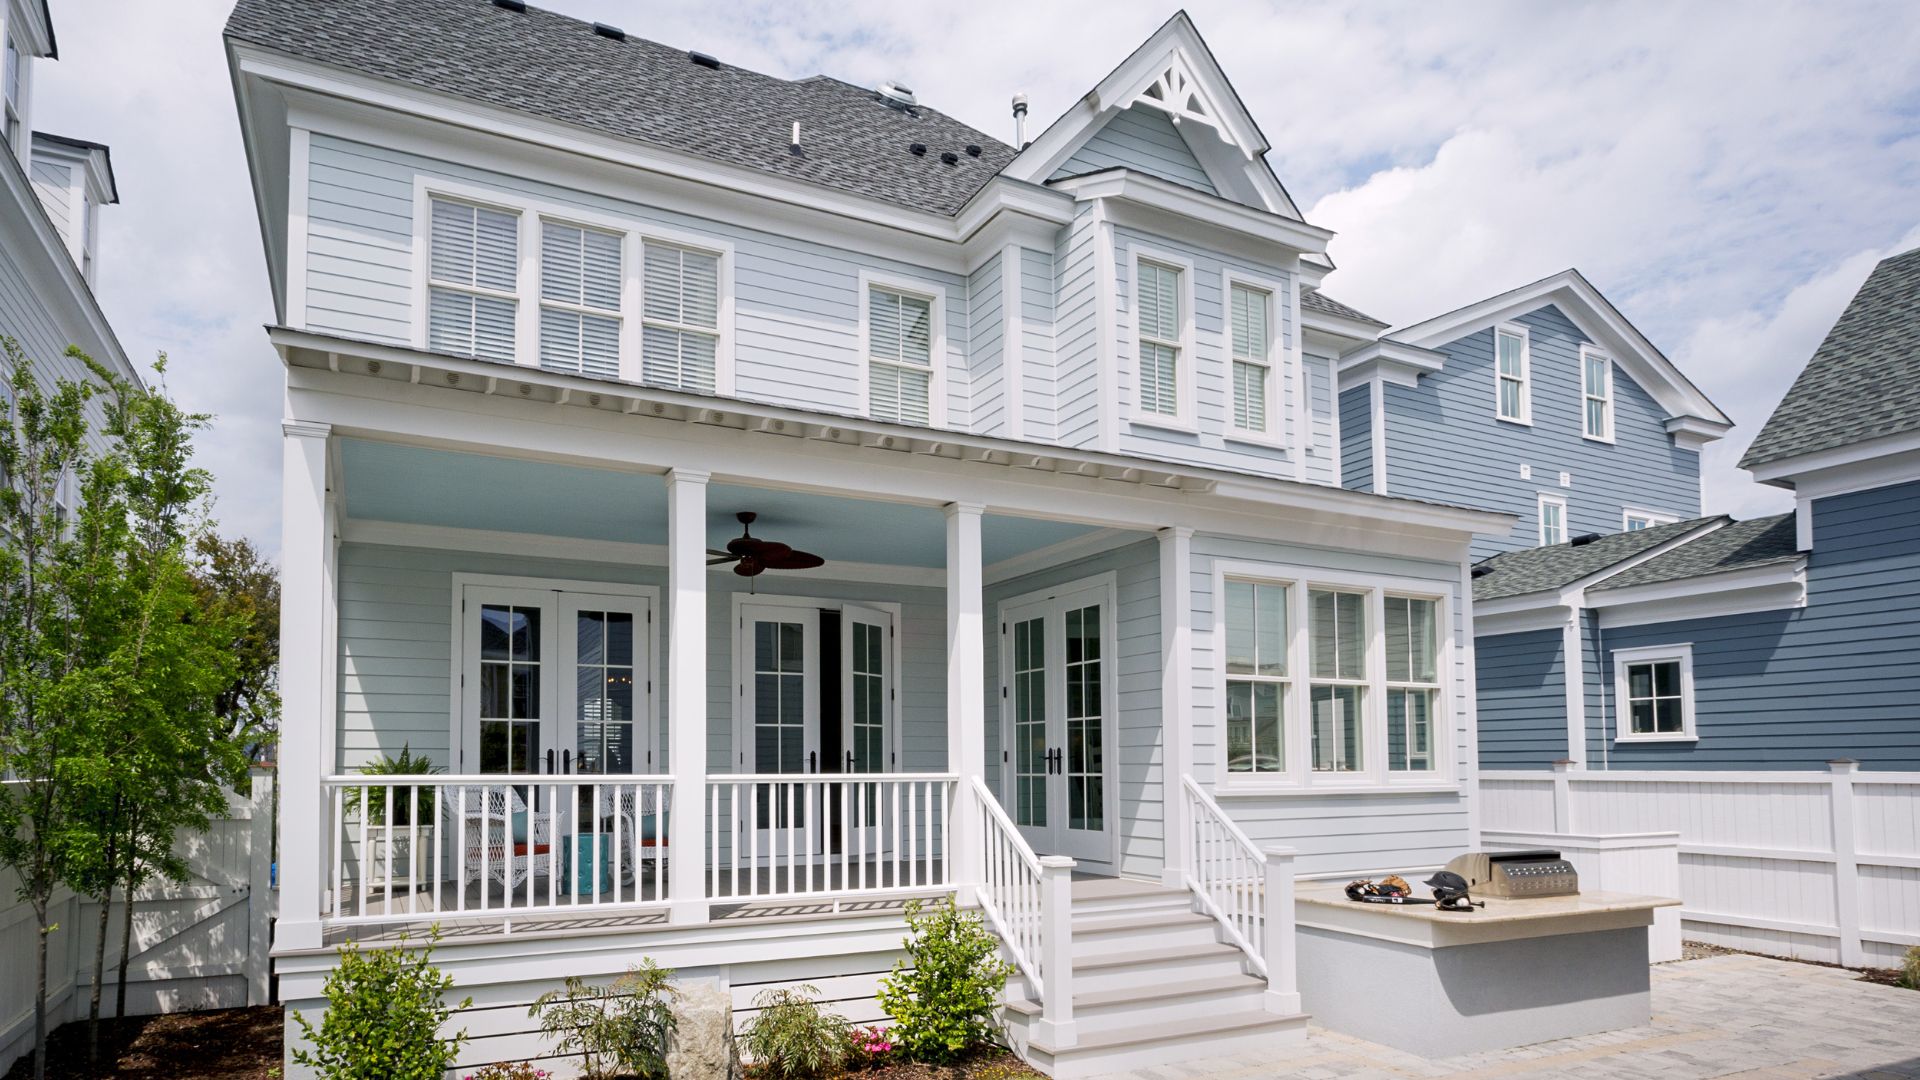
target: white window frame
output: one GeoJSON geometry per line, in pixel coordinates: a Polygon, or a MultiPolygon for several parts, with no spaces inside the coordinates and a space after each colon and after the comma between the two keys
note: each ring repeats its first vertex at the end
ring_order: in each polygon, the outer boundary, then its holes
{"type": "Polygon", "coordinates": [[[644,297],[644,253],[648,241],[709,253],[718,259],[718,310],[715,329],[689,328],[704,333],[717,332],[714,396],[731,397],[735,392],[735,333],[734,244],[724,238],[693,233],[625,217],[434,176],[415,175],[413,198],[411,337],[413,348],[428,350],[431,199],[442,198],[520,214],[519,248],[520,260],[516,278],[517,311],[515,365],[539,368],[541,222],[545,220],[622,235],[622,289],[620,381],[640,385],[644,297]]]}
{"type": "MultiPolygon", "coordinates": [[[[808,595],[760,594],[736,591],[730,596],[730,670],[735,690],[731,694],[729,765],[726,772],[753,773],[752,763],[744,762],[744,752],[753,745],[753,715],[743,686],[752,673],[752,638],[743,626],[746,608],[791,608],[815,618],[824,610],[841,611],[850,606],[873,609],[889,616],[893,629],[887,648],[893,694],[887,702],[883,744],[890,763],[887,772],[907,771],[902,709],[901,704],[904,622],[904,605],[897,601],[866,601],[808,595]]],[[[842,716],[816,715],[817,732],[842,722],[842,716]]],[[[809,687],[809,708],[817,708],[818,683],[809,687]]],[[[814,679],[841,678],[841,674],[816,670],[814,679]]],[[[817,622],[814,628],[817,649],[819,629],[817,622]]]]}
{"type": "MultiPolygon", "coordinates": [[[[611,310],[545,298],[542,280],[534,282],[532,290],[538,310],[536,314],[534,366],[541,366],[539,321],[549,309],[576,315],[616,319],[619,324],[619,368],[624,380],[628,370],[629,339],[633,339],[637,350],[638,334],[629,334],[629,328],[640,316],[640,297],[644,271],[633,273],[631,263],[640,253],[634,234],[604,225],[553,214],[537,213],[534,230],[540,250],[534,254],[537,260],[543,259],[545,246],[544,225],[549,224],[610,234],[618,238],[621,267],[620,299],[617,309],[611,310]]],[[[536,261],[535,272],[544,276],[544,264],[536,261]]],[[[587,373],[543,368],[569,374],[587,373]]]]}
{"type": "MultiPolygon", "coordinates": [[[[1434,622],[1435,680],[1430,682],[1410,678],[1403,680],[1394,680],[1389,671],[1384,676],[1383,716],[1390,726],[1391,714],[1387,699],[1395,691],[1432,691],[1436,704],[1430,716],[1432,727],[1427,768],[1398,770],[1399,775],[1411,777],[1427,777],[1432,775],[1434,762],[1438,760],[1442,738],[1441,718],[1444,714],[1445,691],[1444,672],[1440,665],[1441,649],[1445,628],[1441,621],[1442,606],[1435,601],[1434,622]]],[[[1384,649],[1386,629],[1384,615],[1386,603],[1392,600],[1434,602],[1434,597],[1389,589],[1381,598],[1382,614],[1381,635],[1384,649]]],[[[1387,730],[1387,741],[1382,744],[1382,755],[1387,754],[1391,739],[1391,726],[1387,730]]],[[[1389,760],[1383,760],[1382,767],[1390,776],[1396,774],[1389,760]]],[[[1410,764],[1415,757],[1410,740],[1405,753],[1410,764]]]]}
{"type": "Polygon", "coordinates": [[[1213,715],[1221,757],[1213,763],[1215,791],[1224,796],[1359,792],[1457,791],[1455,755],[1461,706],[1455,668],[1460,643],[1453,615],[1454,601],[1449,584],[1423,579],[1368,575],[1259,562],[1216,560],[1212,568],[1214,622],[1211,632],[1213,715]],[[1280,772],[1228,773],[1224,757],[1227,683],[1225,625],[1225,586],[1228,579],[1288,587],[1288,672],[1283,729],[1286,768],[1280,772]],[[1364,654],[1366,689],[1362,697],[1361,738],[1362,769],[1348,773],[1314,772],[1311,767],[1310,727],[1312,690],[1309,593],[1317,588],[1364,593],[1368,633],[1364,654]],[[1386,767],[1387,727],[1384,599],[1388,594],[1436,602],[1436,672],[1439,676],[1432,771],[1390,773],[1386,767]]]}
{"type": "Polygon", "coordinates": [[[1675,515],[1628,506],[1622,509],[1621,531],[1632,531],[1632,521],[1637,518],[1648,522],[1643,528],[1652,528],[1675,523],[1682,519],[1675,515]]]}
{"type": "Polygon", "coordinates": [[[1494,415],[1501,422],[1532,426],[1531,402],[1531,364],[1530,331],[1523,325],[1512,323],[1500,323],[1493,328],[1492,371],[1494,415]],[[1520,416],[1506,416],[1502,410],[1502,384],[1508,377],[1501,374],[1499,358],[1499,343],[1502,335],[1516,335],[1521,341],[1521,372],[1518,380],[1520,388],[1520,416]]]}
{"type": "MultiPolygon", "coordinates": [[[[454,193],[437,189],[428,191],[424,200],[415,203],[415,257],[418,288],[412,306],[417,327],[415,347],[429,351],[432,292],[437,289],[466,296],[508,301],[515,305],[515,362],[527,363],[529,325],[535,336],[533,363],[537,365],[537,316],[529,318],[529,291],[536,306],[538,302],[538,282],[529,289],[529,269],[538,274],[538,254],[528,250],[530,231],[537,245],[538,230],[524,210],[482,194],[454,193]],[[515,289],[510,291],[481,285],[455,282],[438,283],[432,276],[432,203],[437,200],[514,216],[516,237],[515,289]]],[[[501,362],[490,358],[473,357],[491,363],[501,362]]]]}
{"type": "Polygon", "coordinates": [[[1615,441],[1615,419],[1614,366],[1611,355],[1590,344],[1582,343],[1579,352],[1581,399],[1580,420],[1583,438],[1590,441],[1611,444],[1615,441]],[[1586,368],[1589,360],[1600,360],[1604,366],[1604,395],[1594,395],[1586,385],[1586,368]],[[1587,407],[1591,401],[1601,401],[1604,405],[1604,430],[1598,433],[1587,430],[1587,407]]]}
{"type": "MultiPolygon", "coordinates": [[[[30,156],[31,132],[28,121],[29,83],[32,55],[21,46],[13,27],[0,23],[0,49],[11,53],[17,74],[18,88],[17,97],[4,95],[4,86],[0,86],[0,114],[0,137],[4,137],[11,152],[25,164],[30,156]]],[[[4,67],[4,57],[0,57],[0,69],[4,67]]],[[[4,71],[0,70],[0,80],[4,80],[4,71]]]]}
{"type": "Polygon", "coordinates": [[[1571,538],[1570,528],[1568,520],[1568,501],[1564,496],[1542,492],[1538,496],[1536,511],[1538,538],[1538,546],[1544,547],[1565,543],[1571,538]],[[1546,520],[1546,509],[1549,505],[1557,507],[1559,511],[1560,537],[1549,541],[1546,520]]]}
{"type": "Polygon", "coordinates": [[[1670,743],[1698,741],[1695,723],[1695,695],[1691,642],[1613,650],[1615,739],[1618,743],[1670,743]],[[1634,733],[1631,728],[1628,670],[1633,664],[1679,662],[1681,689],[1682,730],[1678,732],[1634,733]]]}
{"type": "Polygon", "coordinates": [[[1194,396],[1196,355],[1194,298],[1196,269],[1193,259],[1168,251],[1136,244],[1128,247],[1129,280],[1127,302],[1133,344],[1130,353],[1132,394],[1129,409],[1130,424],[1197,434],[1194,396]],[[1138,284],[1142,262],[1157,264],[1177,271],[1179,302],[1181,307],[1180,334],[1179,340],[1153,339],[1178,348],[1175,365],[1176,411],[1172,415],[1146,410],[1141,404],[1141,337],[1138,304],[1138,284]]]}
{"type": "Polygon", "coordinates": [[[1288,401],[1285,391],[1286,377],[1291,374],[1297,396],[1304,386],[1304,363],[1289,363],[1300,355],[1288,347],[1282,322],[1287,284],[1229,267],[1223,271],[1221,285],[1222,311],[1220,351],[1225,363],[1226,404],[1222,421],[1222,435],[1226,441],[1282,448],[1288,447],[1288,401]],[[1233,367],[1237,359],[1233,349],[1231,303],[1232,289],[1237,286],[1264,292],[1268,295],[1268,331],[1267,356],[1263,361],[1268,371],[1267,431],[1254,431],[1238,427],[1234,420],[1236,388],[1233,367]]]}
{"type": "MultiPolygon", "coordinates": [[[[931,323],[929,409],[929,428],[947,427],[947,404],[948,342],[944,287],[928,280],[862,269],[858,276],[858,344],[857,415],[871,416],[871,365],[876,362],[893,364],[885,360],[876,361],[871,354],[870,293],[875,288],[929,301],[931,323]]],[[[912,365],[892,365],[908,369],[912,365]]]]}

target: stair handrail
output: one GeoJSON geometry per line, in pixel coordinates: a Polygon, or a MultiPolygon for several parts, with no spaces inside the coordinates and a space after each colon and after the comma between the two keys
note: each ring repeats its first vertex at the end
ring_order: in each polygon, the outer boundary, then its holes
{"type": "Polygon", "coordinates": [[[982,879],[976,889],[978,902],[1037,997],[1044,997],[1042,957],[1042,886],[1043,870],[1040,858],[1013,824],[981,776],[969,777],[973,799],[980,809],[981,828],[979,833],[983,848],[982,879]]]}
{"type": "Polygon", "coordinates": [[[1268,858],[1191,775],[1182,774],[1182,787],[1187,803],[1190,846],[1183,875],[1189,890],[1195,895],[1205,912],[1218,922],[1230,943],[1239,948],[1259,975],[1271,981],[1267,960],[1266,889],[1268,858]]]}

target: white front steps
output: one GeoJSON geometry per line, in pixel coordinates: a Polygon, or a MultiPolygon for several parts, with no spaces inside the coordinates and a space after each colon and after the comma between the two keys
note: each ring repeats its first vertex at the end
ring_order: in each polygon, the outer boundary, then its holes
{"type": "Polygon", "coordinates": [[[1034,1031],[1040,1019],[1040,1005],[1010,994],[1004,1013],[1009,1039],[1016,1051],[1041,1071],[1064,1080],[1254,1050],[1286,1050],[1303,1044],[1306,1016],[1267,1013],[1264,980],[1249,974],[1242,952],[1221,942],[1213,919],[1194,912],[1189,894],[1150,883],[1120,879],[1094,879],[1073,882],[1073,969],[1075,1038],[1070,1046],[1054,1047],[1034,1031]]]}

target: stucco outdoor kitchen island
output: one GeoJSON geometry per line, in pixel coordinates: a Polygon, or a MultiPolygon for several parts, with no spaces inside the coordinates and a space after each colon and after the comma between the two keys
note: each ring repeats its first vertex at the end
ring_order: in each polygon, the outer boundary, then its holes
{"type": "Polygon", "coordinates": [[[1428,1057],[1446,1057],[1646,1024],[1650,1017],[1648,933],[1656,909],[1681,903],[1676,899],[1602,892],[1543,898],[1490,899],[1472,912],[1440,911],[1429,905],[1364,904],[1347,899],[1340,883],[1301,883],[1296,898],[1299,981],[1304,1011],[1325,1027],[1428,1057]]]}

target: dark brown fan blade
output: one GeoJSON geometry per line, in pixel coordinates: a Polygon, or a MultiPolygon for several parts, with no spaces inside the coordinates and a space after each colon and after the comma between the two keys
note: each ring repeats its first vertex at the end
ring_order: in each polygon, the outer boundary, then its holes
{"type": "Polygon", "coordinates": [[[777,558],[769,556],[761,559],[766,569],[801,570],[817,568],[824,565],[825,560],[821,557],[809,552],[788,549],[786,553],[777,558]]]}
{"type": "Polygon", "coordinates": [[[719,554],[711,556],[706,564],[710,566],[736,562],[742,557],[726,554],[719,554]]]}
{"type": "Polygon", "coordinates": [[[758,559],[749,556],[741,558],[732,570],[736,575],[746,577],[754,577],[762,573],[765,568],[758,559]]]}

